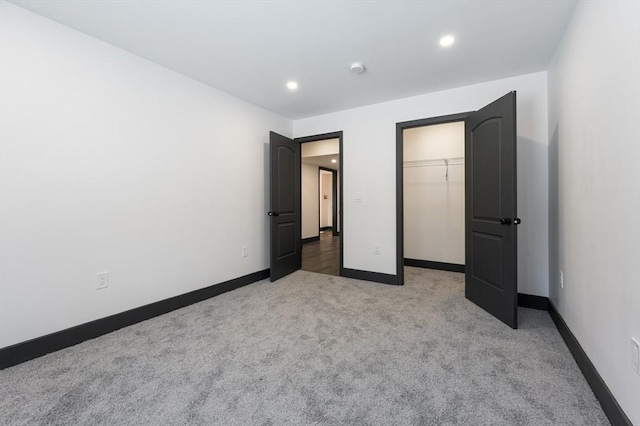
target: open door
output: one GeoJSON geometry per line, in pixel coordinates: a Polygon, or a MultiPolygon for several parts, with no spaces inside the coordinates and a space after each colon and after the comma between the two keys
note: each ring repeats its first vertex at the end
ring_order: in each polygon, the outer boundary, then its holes
{"type": "Polygon", "coordinates": [[[270,202],[271,210],[268,214],[270,218],[270,272],[271,282],[281,278],[301,268],[301,209],[300,196],[301,190],[300,157],[300,144],[290,139],[270,131],[270,202]]]}
{"type": "Polygon", "coordinates": [[[466,118],[466,192],[465,196],[466,214],[466,260],[465,297],[513,328],[517,328],[517,237],[516,226],[521,222],[517,217],[516,174],[516,92],[511,92],[466,118]]]}

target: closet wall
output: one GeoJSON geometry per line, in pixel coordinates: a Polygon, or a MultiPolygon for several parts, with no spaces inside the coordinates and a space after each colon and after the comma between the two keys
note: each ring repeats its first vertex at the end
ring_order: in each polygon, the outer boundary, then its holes
{"type": "Polygon", "coordinates": [[[456,122],[409,129],[404,130],[403,162],[404,182],[404,258],[455,264],[461,265],[465,263],[464,205],[465,185],[464,160],[464,122],[456,122]]]}

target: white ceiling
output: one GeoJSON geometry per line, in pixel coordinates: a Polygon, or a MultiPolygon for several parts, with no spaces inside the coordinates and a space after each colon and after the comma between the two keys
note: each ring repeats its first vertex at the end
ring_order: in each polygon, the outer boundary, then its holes
{"type": "Polygon", "coordinates": [[[518,0],[336,1],[156,0],[11,0],[16,4],[250,102],[292,119],[296,119],[399,98],[547,69],[575,5],[575,0],[518,0]],[[445,50],[437,44],[440,37],[449,32],[457,38],[454,46],[445,50]],[[363,61],[368,69],[361,76],[349,73],[349,64],[354,61],[363,61]],[[296,92],[287,91],[285,85],[288,80],[296,80],[300,86],[296,92]]]}

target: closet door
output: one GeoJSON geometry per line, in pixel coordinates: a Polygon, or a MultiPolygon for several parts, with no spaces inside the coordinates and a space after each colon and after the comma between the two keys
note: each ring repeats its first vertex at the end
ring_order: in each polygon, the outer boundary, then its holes
{"type": "Polygon", "coordinates": [[[466,262],[465,297],[513,328],[517,328],[517,226],[521,222],[517,217],[516,176],[516,92],[511,92],[467,117],[465,125],[466,177],[465,203],[466,239],[465,247],[466,262]]]}

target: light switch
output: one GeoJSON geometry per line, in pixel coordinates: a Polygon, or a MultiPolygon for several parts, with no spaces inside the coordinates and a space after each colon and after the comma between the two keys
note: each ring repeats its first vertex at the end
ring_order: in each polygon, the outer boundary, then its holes
{"type": "Polygon", "coordinates": [[[640,342],[633,338],[631,338],[632,361],[632,366],[637,373],[640,374],[640,342]]]}

